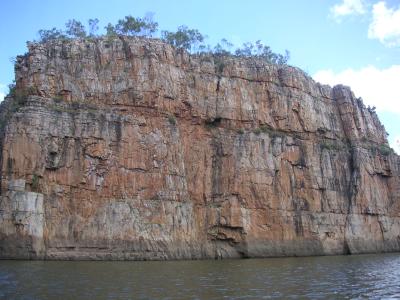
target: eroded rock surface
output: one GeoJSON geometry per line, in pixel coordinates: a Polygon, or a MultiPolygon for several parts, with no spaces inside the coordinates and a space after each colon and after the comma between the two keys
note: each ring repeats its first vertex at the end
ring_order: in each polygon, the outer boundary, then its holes
{"type": "Polygon", "coordinates": [[[21,107],[10,109],[16,99],[8,98],[2,105],[0,232],[0,258],[87,259],[181,259],[339,254],[393,251],[400,251],[400,159],[387,147],[386,133],[375,112],[367,108],[344,86],[328,87],[316,83],[297,68],[264,64],[258,61],[207,56],[191,56],[157,40],[121,37],[88,41],[57,41],[46,44],[29,44],[29,53],[17,59],[16,70],[17,91],[28,96],[21,107]]]}

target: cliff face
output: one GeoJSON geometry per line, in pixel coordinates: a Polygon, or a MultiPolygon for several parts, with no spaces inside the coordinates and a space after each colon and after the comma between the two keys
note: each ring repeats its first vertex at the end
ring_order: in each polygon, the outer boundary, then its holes
{"type": "Polygon", "coordinates": [[[18,58],[16,66],[17,91],[24,96],[23,106],[15,107],[17,95],[2,104],[3,123],[1,146],[0,258],[92,259],[176,259],[341,254],[392,251],[400,251],[400,159],[387,146],[386,133],[374,112],[368,109],[344,86],[328,87],[317,83],[294,67],[269,65],[252,60],[189,55],[157,40],[121,37],[111,40],[53,42],[46,44],[31,44],[26,55],[18,58]]]}

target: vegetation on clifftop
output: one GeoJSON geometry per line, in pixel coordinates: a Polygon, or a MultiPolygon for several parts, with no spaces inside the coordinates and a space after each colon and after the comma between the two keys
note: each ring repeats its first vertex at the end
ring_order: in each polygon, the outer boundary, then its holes
{"type": "Polygon", "coordinates": [[[42,29],[38,31],[39,38],[38,42],[44,43],[53,40],[66,40],[78,38],[94,38],[102,36],[110,37],[123,36],[135,36],[159,38],[165,42],[177,48],[184,49],[193,54],[205,53],[220,57],[231,57],[254,58],[260,59],[266,62],[281,65],[286,65],[291,54],[286,49],[285,54],[274,53],[269,46],[265,45],[259,40],[255,42],[247,42],[233,50],[233,44],[226,39],[222,39],[220,42],[213,46],[205,43],[207,36],[203,34],[198,30],[189,28],[184,25],[179,26],[176,31],[161,30],[158,36],[158,23],[153,20],[154,14],[148,13],[143,18],[130,16],[126,16],[115,24],[108,23],[104,28],[105,34],[98,34],[99,28],[99,19],[89,19],[87,28],[78,20],[72,19],[67,22],[64,30],[53,28],[48,30],[42,29]]]}

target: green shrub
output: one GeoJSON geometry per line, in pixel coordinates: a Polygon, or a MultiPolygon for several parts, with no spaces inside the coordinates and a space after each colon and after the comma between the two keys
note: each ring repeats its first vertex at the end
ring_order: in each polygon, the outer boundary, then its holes
{"type": "Polygon", "coordinates": [[[55,101],[53,102],[59,103],[63,102],[63,97],[58,95],[56,97],[55,95],[52,99],[55,101]]]}
{"type": "Polygon", "coordinates": [[[32,176],[31,186],[31,190],[35,192],[38,192],[39,188],[39,177],[38,175],[34,173],[32,176]]]}
{"type": "Polygon", "coordinates": [[[290,54],[288,50],[285,51],[285,55],[274,53],[269,46],[265,45],[259,40],[254,43],[250,42],[243,43],[243,47],[235,49],[235,55],[238,57],[251,58],[253,57],[261,59],[268,63],[272,63],[280,65],[286,65],[290,57],[290,54]]]}
{"type": "Polygon", "coordinates": [[[226,57],[221,55],[217,55],[215,56],[214,57],[214,64],[215,72],[218,74],[222,74],[224,69],[226,65],[225,61],[226,57]]]}
{"type": "Polygon", "coordinates": [[[237,129],[237,133],[241,135],[244,134],[244,130],[242,128],[238,128],[240,129],[237,129]]]}
{"type": "Polygon", "coordinates": [[[362,138],[362,140],[364,143],[364,148],[369,149],[372,153],[373,151],[374,155],[379,154],[383,156],[387,156],[391,154],[393,151],[393,150],[389,145],[383,144],[376,144],[372,142],[367,142],[367,140],[366,138],[362,138]]]}
{"type": "Polygon", "coordinates": [[[391,154],[392,153],[392,149],[387,145],[384,144],[380,145],[378,149],[380,154],[384,156],[387,156],[391,154]]]}
{"type": "Polygon", "coordinates": [[[174,115],[169,115],[168,118],[169,123],[172,125],[176,125],[176,119],[174,115]]]}
{"type": "Polygon", "coordinates": [[[330,150],[337,151],[342,150],[343,147],[336,141],[336,142],[328,140],[322,140],[320,144],[321,151],[325,149],[330,150]]]}
{"type": "Polygon", "coordinates": [[[205,37],[196,29],[189,29],[186,25],[181,25],[176,32],[164,31],[161,32],[161,39],[167,43],[168,43],[175,47],[180,48],[186,49],[188,51],[196,52],[198,45],[203,42],[205,37]]]}
{"type": "Polygon", "coordinates": [[[260,128],[256,128],[253,130],[254,134],[258,135],[261,134],[262,130],[260,128]]]}

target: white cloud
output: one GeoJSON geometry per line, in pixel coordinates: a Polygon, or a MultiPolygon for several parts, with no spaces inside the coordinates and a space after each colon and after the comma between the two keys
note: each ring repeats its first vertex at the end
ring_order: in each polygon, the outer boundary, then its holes
{"type": "Polygon", "coordinates": [[[354,15],[360,15],[365,13],[366,12],[365,5],[363,0],[343,0],[343,2],[339,4],[334,5],[330,10],[333,17],[339,22],[341,18],[345,16],[354,15]]]}
{"type": "Polygon", "coordinates": [[[4,100],[4,98],[6,95],[7,86],[5,84],[1,84],[0,82],[0,102],[4,100]]]}
{"type": "Polygon", "coordinates": [[[371,39],[378,39],[382,43],[387,46],[395,46],[400,45],[400,6],[397,10],[390,8],[386,7],[385,1],[381,1],[373,5],[372,13],[373,17],[372,23],[369,25],[368,36],[371,39]]]}
{"type": "Polygon", "coordinates": [[[362,97],[366,105],[375,106],[378,111],[386,111],[398,113],[400,114],[400,91],[398,82],[400,77],[400,65],[394,65],[386,69],[378,69],[372,65],[358,70],[348,69],[338,73],[335,73],[331,70],[322,70],[313,75],[313,77],[316,81],[333,86],[337,84],[343,84],[351,87],[357,97],[362,97]]]}
{"type": "Polygon", "coordinates": [[[399,154],[400,154],[400,135],[399,135],[395,137],[391,143],[391,147],[399,154]]]}

